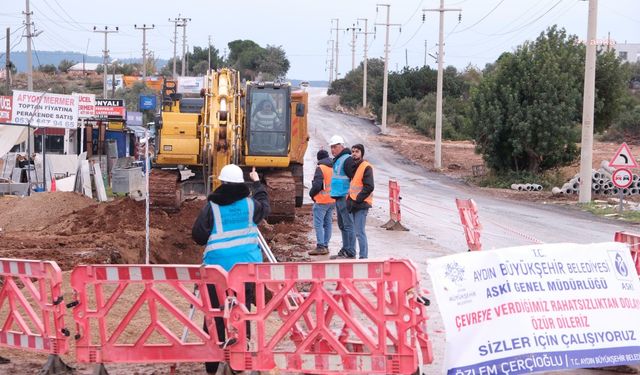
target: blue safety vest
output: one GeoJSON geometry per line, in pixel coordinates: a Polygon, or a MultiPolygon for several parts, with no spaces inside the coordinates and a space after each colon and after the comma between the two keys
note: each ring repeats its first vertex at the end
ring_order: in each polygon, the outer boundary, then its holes
{"type": "Polygon", "coordinates": [[[344,154],[335,161],[333,165],[333,173],[331,181],[331,197],[343,197],[348,194],[350,182],[348,177],[345,172],[344,167],[345,160],[351,156],[348,154],[344,154]]]}
{"type": "Polygon", "coordinates": [[[203,264],[208,265],[219,265],[228,271],[237,263],[250,263],[263,262],[259,246],[257,226],[253,221],[254,203],[251,198],[245,198],[228,205],[220,206],[210,201],[214,222],[203,256],[203,264]]]}

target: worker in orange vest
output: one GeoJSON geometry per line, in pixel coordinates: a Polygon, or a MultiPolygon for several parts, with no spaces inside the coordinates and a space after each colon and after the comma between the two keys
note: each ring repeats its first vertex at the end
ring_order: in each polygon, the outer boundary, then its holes
{"type": "Polygon", "coordinates": [[[316,234],[317,244],[316,248],[308,253],[311,255],[325,255],[329,254],[328,246],[332,232],[332,214],[334,207],[335,201],[331,196],[331,180],[333,173],[332,166],[332,162],[327,151],[320,149],[317,154],[318,165],[316,169],[309,194],[314,202],[313,209],[313,222],[316,234]]]}
{"type": "Polygon", "coordinates": [[[367,213],[372,206],[372,196],[374,189],[373,167],[364,157],[365,150],[363,144],[354,144],[351,149],[351,156],[356,165],[356,170],[350,182],[349,191],[347,198],[347,207],[353,218],[355,235],[358,242],[359,254],[360,259],[368,259],[368,247],[367,238],[365,230],[367,213]]]}

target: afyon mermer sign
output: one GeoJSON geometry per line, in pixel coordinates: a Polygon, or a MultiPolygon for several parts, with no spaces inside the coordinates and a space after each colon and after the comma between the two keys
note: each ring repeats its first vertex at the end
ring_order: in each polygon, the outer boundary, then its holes
{"type": "Polygon", "coordinates": [[[75,129],[77,126],[77,99],[71,95],[44,93],[14,90],[13,94],[12,113],[12,122],[18,124],[30,124],[35,127],[45,127],[75,129]]]}

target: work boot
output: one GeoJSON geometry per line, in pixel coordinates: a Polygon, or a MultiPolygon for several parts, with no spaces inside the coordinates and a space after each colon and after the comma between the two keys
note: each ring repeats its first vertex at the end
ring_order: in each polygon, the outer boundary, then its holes
{"type": "Polygon", "coordinates": [[[308,255],[325,255],[329,254],[329,251],[327,247],[321,245],[317,245],[317,247],[313,250],[309,251],[308,255]]]}
{"type": "Polygon", "coordinates": [[[332,260],[339,259],[355,259],[355,255],[349,255],[347,251],[343,248],[337,253],[339,254],[330,256],[331,261],[332,260]]]}

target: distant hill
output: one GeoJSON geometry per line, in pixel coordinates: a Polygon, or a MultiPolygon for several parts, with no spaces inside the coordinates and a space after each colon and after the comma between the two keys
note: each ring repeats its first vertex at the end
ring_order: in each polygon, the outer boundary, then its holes
{"type": "MultiPolygon", "coordinates": [[[[62,51],[38,51],[33,53],[33,66],[36,67],[40,65],[51,64],[57,66],[63,59],[79,62],[83,62],[83,54],[78,52],[62,51]]],[[[11,52],[11,59],[17,68],[18,72],[22,72],[26,71],[27,65],[27,61],[26,52],[11,52]]],[[[103,61],[101,56],[85,56],[85,62],[90,63],[100,63],[103,61]]],[[[120,63],[141,63],[141,58],[117,58],[120,63]]],[[[159,59],[157,65],[159,68],[164,66],[169,60],[159,59]]],[[[0,66],[5,66],[5,58],[4,54],[0,60],[0,66]]]]}

